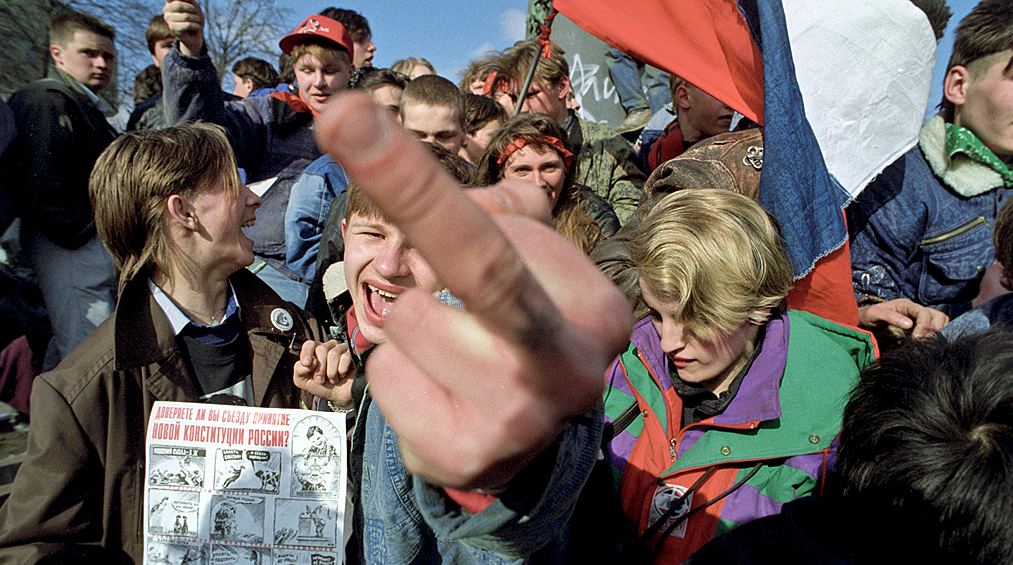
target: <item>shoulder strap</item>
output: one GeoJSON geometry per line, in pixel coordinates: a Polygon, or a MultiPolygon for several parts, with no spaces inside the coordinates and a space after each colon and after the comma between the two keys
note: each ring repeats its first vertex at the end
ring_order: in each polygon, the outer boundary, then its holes
{"type": "MultiPolygon", "coordinates": [[[[617,405],[622,399],[615,399],[619,402],[605,402],[606,415],[610,421],[603,429],[601,445],[603,451],[607,451],[608,446],[612,440],[633,423],[641,413],[638,401],[635,397],[630,397],[631,403],[619,413],[615,412],[622,404],[617,405]]],[[[621,365],[623,374],[629,371],[642,371],[646,373],[646,368],[642,366],[637,355],[635,346],[631,343],[628,349],[621,354],[618,361],[621,365]]],[[[630,396],[624,392],[624,396],[630,396]]]]}
{"type": "Polygon", "coordinates": [[[635,421],[636,417],[641,414],[638,403],[635,399],[616,419],[606,425],[603,430],[601,447],[602,445],[603,451],[613,439],[635,421]]]}

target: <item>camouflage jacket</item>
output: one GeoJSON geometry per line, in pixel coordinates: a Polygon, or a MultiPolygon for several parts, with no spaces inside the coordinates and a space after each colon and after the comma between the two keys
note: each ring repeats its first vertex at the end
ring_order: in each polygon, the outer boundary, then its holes
{"type": "Polygon", "coordinates": [[[637,158],[630,143],[605,124],[587,121],[579,118],[572,112],[566,124],[569,146],[580,149],[577,153],[577,172],[575,182],[589,187],[611,204],[622,225],[638,206],[646,176],[639,166],[637,158]],[[573,127],[575,123],[579,123],[579,128],[573,127]]]}

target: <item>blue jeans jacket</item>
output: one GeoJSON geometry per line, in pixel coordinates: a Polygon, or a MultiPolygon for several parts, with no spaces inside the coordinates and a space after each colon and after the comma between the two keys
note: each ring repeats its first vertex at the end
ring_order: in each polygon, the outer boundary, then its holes
{"type": "Polygon", "coordinates": [[[316,160],[306,167],[291,189],[285,214],[285,257],[288,268],[305,280],[312,280],[315,272],[318,250],[330,207],[335,197],[347,190],[348,181],[342,168],[329,157],[325,155],[316,160]]]}
{"type": "Polygon", "coordinates": [[[993,325],[1013,325],[1013,294],[1004,294],[959,316],[944,327],[939,333],[951,340],[955,339],[963,335],[972,335],[986,331],[993,325]]]}
{"type": "Polygon", "coordinates": [[[919,147],[915,147],[883,171],[859,196],[849,208],[853,281],[856,298],[871,295],[887,299],[904,298],[939,309],[953,317],[967,310],[978,291],[981,276],[994,259],[991,229],[997,212],[1013,190],[1000,188],[970,197],[961,196],[943,184],[933,172],[919,147]]]}
{"type": "Polygon", "coordinates": [[[478,564],[559,563],[564,561],[570,519],[579,494],[595,463],[600,443],[602,424],[602,407],[573,420],[557,441],[516,476],[491,506],[474,515],[458,507],[442,490],[409,473],[399,452],[397,437],[367,394],[360,407],[353,436],[352,461],[353,480],[361,481],[353,494],[356,507],[355,533],[359,540],[359,562],[395,565],[430,563],[478,564]],[[357,468],[357,460],[361,462],[361,473],[357,468]]]}

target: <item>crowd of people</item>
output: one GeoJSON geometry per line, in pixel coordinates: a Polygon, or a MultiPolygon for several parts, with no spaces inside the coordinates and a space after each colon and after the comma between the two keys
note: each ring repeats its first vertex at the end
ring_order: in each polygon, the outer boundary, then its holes
{"type": "MultiPolygon", "coordinates": [[[[168,0],[146,29],[153,66],[137,76],[135,109],[125,133],[110,127],[100,92],[112,78],[115,31],[93,15],[64,9],[49,24],[50,72],[0,103],[0,226],[18,251],[0,273],[6,289],[0,395],[31,418],[27,456],[0,511],[0,561],[13,563],[144,562],[145,431],[156,400],[343,412],[349,427],[346,563],[894,563],[904,559],[996,564],[1013,562],[1013,349],[1013,295],[1007,269],[1013,262],[1013,104],[1013,3],[983,0],[958,24],[939,113],[924,125],[916,145],[877,176],[845,210],[849,229],[856,327],[842,325],[793,290],[794,273],[778,223],[758,202],[764,130],[694,84],[648,67],[614,48],[608,54],[627,117],[617,131],[581,117],[564,51],[553,42],[523,41],[474,61],[455,85],[421,57],[376,69],[370,22],[355,11],[331,7],[309,16],[279,41],[280,65],[249,57],[233,65],[235,92],[227,93],[208,52],[200,1],[168,0]]],[[[918,3],[933,21],[943,1],[918,3]]]]}

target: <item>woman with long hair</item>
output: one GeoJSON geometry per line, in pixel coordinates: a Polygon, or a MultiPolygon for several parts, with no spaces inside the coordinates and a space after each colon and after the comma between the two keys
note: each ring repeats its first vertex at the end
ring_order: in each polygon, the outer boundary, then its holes
{"type": "Polygon", "coordinates": [[[576,167],[574,156],[567,143],[565,133],[557,123],[544,114],[528,113],[509,118],[491,138],[479,162],[476,174],[476,185],[489,185],[508,178],[527,180],[541,187],[546,193],[552,205],[553,227],[562,235],[586,253],[590,253],[599,242],[612,236],[621,226],[610,204],[587,187],[575,183],[576,167]]]}

